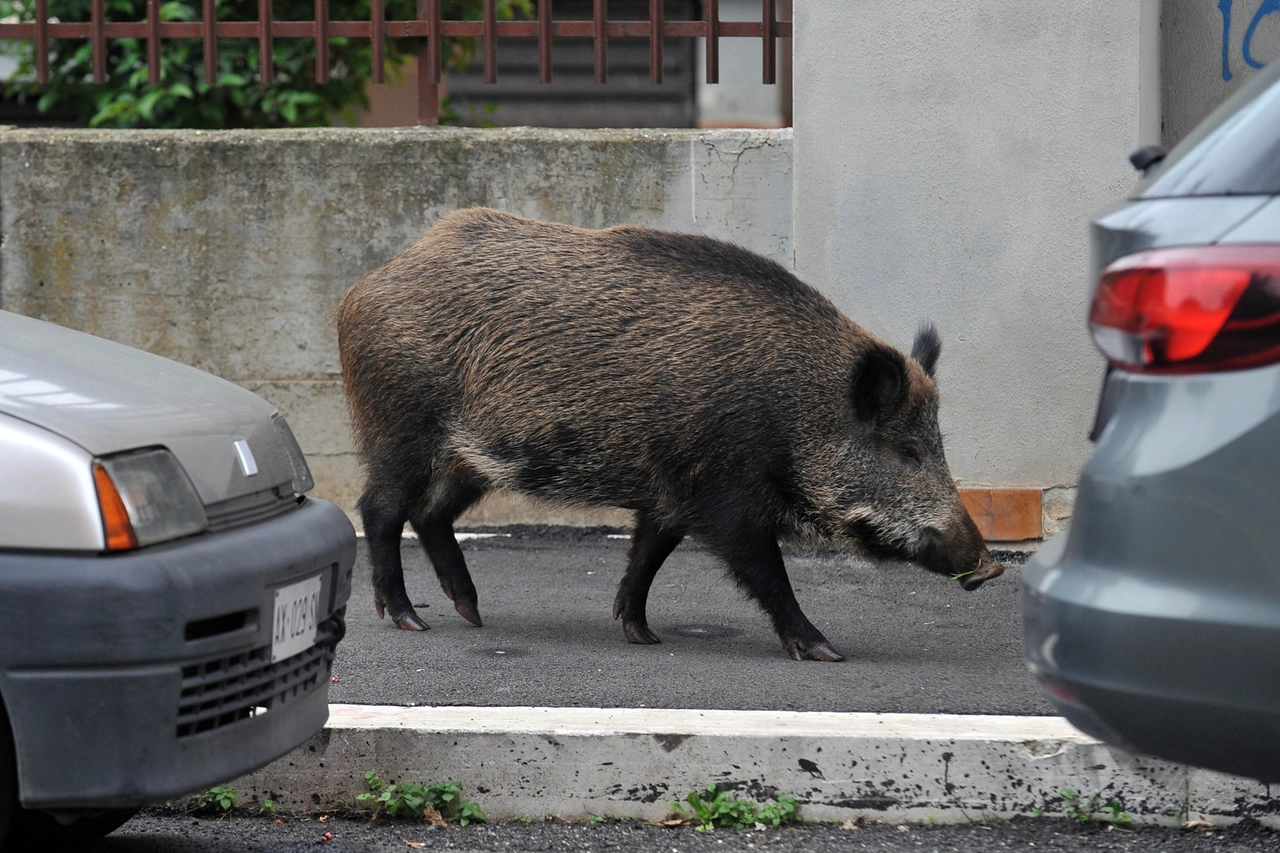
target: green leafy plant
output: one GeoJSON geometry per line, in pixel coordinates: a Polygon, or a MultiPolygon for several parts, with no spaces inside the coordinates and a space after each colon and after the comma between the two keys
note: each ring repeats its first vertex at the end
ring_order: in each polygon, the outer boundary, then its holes
{"type": "Polygon", "coordinates": [[[1105,816],[1100,819],[1108,821],[1116,825],[1123,825],[1132,823],[1133,819],[1132,815],[1127,812],[1122,810],[1122,807],[1118,799],[1112,798],[1107,805],[1103,806],[1098,809],[1099,814],[1105,816]]]}
{"type": "MultiPolygon", "coordinates": [[[[32,39],[0,43],[0,53],[18,62],[8,85],[6,95],[21,101],[35,100],[40,111],[72,112],[96,127],[127,128],[202,128],[328,126],[335,115],[353,125],[357,108],[369,107],[364,85],[372,75],[372,47],[369,38],[329,38],[329,83],[315,83],[315,39],[275,39],[272,45],[273,79],[269,84],[260,80],[258,39],[218,39],[216,82],[204,81],[204,47],[201,39],[165,39],[161,45],[161,82],[150,83],[145,39],[111,39],[106,53],[107,81],[92,83],[92,48],[88,40],[50,40],[51,83],[43,87],[35,81],[35,48],[32,39]]],[[[417,53],[415,40],[390,38],[385,44],[385,60],[390,79],[397,79],[409,58],[417,53]]],[[[231,22],[257,21],[259,5],[253,0],[216,0],[217,20],[231,22]]],[[[450,38],[441,52],[443,68],[462,69],[476,53],[476,39],[450,38]]],[[[146,0],[105,0],[107,21],[136,22],[146,20],[146,0]]],[[[49,15],[63,22],[89,22],[91,0],[49,0],[49,15]]],[[[194,0],[169,0],[159,6],[161,22],[199,22],[201,5],[194,0]]],[[[329,20],[369,20],[371,0],[329,0],[329,20]]],[[[274,20],[311,20],[315,14],[312,0],[272,0],[274,20]]],[[[442,0],[442,16],[447,19],[479,19],[483,0],[442,0]]],[[[15,22],[34,21],[34,0],[0,0],[0,18],[15,22]]],[[[533,16],[533,0],[497,0],[498,16],[508,19],[533,16]]],[[[414,19],[415,0],[385,0],[388,20],[414,19]]],[[[460,121],[457,111],[446,103],[442,120],[460,121]]]]}
{"type": "Polygon", "coordinates": [[[239,796],[233,788],[216,786],[201,794],[196,806],[196,811],[223,814],[230,812],[239,796]]]}
{"type": "Polygon", "coordinates": [[[785,795],[779,796],[775,802],[758,803],[734,798],[724,791],[719,791],[714,784],[708,786],[704,795],[694,790],[686,796],[687,810],[677,801],[670,801],[670,806],[682,820],[696,822],[698,831],[708,831],[717,826],[737,828],[749,828],[758,825],[777,827],[795,822],[798,817],[799,805],[796,800],[785,795]]]}
{"type": "Polygon", "coordinates": [[[1068,818],[1082,823],[1097,820],[1119,825],[1131,823],[1133,819],[1132,815],[1122,809],[1122,805],[1116,797],[1101,806],[1101,794],[1096,793],[1086,798],[1072,788],[1062,788],[1059,793],[1065,802],[1064,816],[1068,818]]]}
{"type": "Polygon", "coordinates": [[[374,818],[383,813],[396,817],[423,819],[432,817],[431,809],[444,821],[466,826],[472,823],[485,823],[488,819],[479,805],[464,798],[459,783],[443,782],[426,785],[403,783],[386,784],[375,770],[364,773],[367,791],[356,797],[357,808],[372,812],[374,818]]]}

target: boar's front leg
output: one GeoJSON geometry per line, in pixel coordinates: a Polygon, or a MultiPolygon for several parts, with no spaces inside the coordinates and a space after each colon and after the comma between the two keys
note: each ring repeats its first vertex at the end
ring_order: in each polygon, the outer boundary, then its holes
{"type": "Polygon", "coordinates": [[[776,631],[789,655],[796,660],[842,661],[844,656],[835,651],[823,634],[814,627],[801,610],[789,581],[777,541],[773,536],[740,536],[724,554],[734,579],[771,617],[776,631]]]}
{"type": "Polygon", "coordinates": [[[478,611],[477,594],[451,523],[440,520],[413,525],[434,568],[443,590],[454,603],[456,611],[474,625],[481,626],[482,622],[478,611]]]}
{"type": "Polygon", "coordinates": [[[384,491],[372,486],[359,499],[357,507],[361,515],[372,566],[372,581],[375,605],[380,619],[388,609],[395,624],[402,629],[419,631],[427,630],[429,626],[419,618],[410,602],[405,588],[400,548],[403,528],[407,519],[403,510],[395,509],[403,502],[394,499],[384,491]]]}
{"type": "Polygon", "coordinates": [[[477,593],[453,529],[453,524],[460,515],[483,496],[484,489],[477,482],[461,477],[439,477],[433,484],[425,510],[410,520],[433,567],[444,592],[454,603],[456,611],[474,625],[481,626],[482,622],[478,612],[477,593]]]}
{"type": "Polygon", "coordinates": [[[623,618],[624,635],[630,642],[640,644],[654,644],[662,642],[647,626],[646,609],[647,597],[654,577],[662,564],[684,537],[684,532],[663,527],[643,513],[637,513],[628,560],[628,568],[619,586],[613,609],[614,619],[623,618]]]}

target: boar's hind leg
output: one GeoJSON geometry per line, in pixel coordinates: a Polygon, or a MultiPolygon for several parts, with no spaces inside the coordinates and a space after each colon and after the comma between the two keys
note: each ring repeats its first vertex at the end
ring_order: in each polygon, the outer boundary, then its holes
{"type": "Polygon", "coordinates": [[[644,644],[660,643],[660,639],[647,627],[646,608],[647,596],[654,577],[664,561],[682,540],[684,533],[662,527],[643,514],[638,513],[632,537],[627,570],[619,586],[613,609],[614,619],[623,618],[624,635],[631,643],[644,644]]]}
{"type": "Polygon", "coordinates": [[[482,622],[478,612],[477,593],[453,529],[453,522],[483,495],[483,489],[475,484],[458,480],[450,480],[437,487],[425,511],[409,520],[434,568],[443,591],[454,603],[456,611],[474,625],[481,626],[482,622]]]}
{"type": "Polygon", "coordinates": [[[406,517],[404,511],[389,507],[402,502],[388,499],[384,489],[376,491],[372,485],[358,501],[371,561],[375,605],[380,619],[388,609],[395,624],[402,629],[421,631],[429,627],[418,617],[408,598],[404,583],[400,549],[402,532],[406,517]]]}
{"type": "Polygon", "coordinates": [[[755,542],[745,537],[734,544],[726,555],[731,575],[742,588],[761,605],[771,618],[777,633],[789,655],[796,660],[840,661],[845,658],[834,650],[821,632],[816,629],[803,613],[794,595],[776,539],[766,536],[755,542]]]}

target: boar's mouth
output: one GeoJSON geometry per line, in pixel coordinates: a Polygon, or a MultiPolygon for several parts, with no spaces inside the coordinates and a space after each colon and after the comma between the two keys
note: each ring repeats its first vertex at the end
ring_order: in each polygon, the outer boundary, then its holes
{"type": "Polygon", "coordinates": [[[950,547],[943,532],[929,526],[923,530],[913,549],[888,538],[868,518],[847,519],[846,527],[849,534],[869,556],[878,559],[896,559],[914,562],[929,571],[950,576],[954,580],[958,580],[965,591],[975,591],[985,582],[1002,574],[1006,570],[1004,565],[992,559],[981,539],[977,540],[976,549],[950,547]],[[956,553],[968,550],[968,554],[956,553]]]}
{"type": "Polygon", "coordinates": [[[972,537],[960,537],[961,541],[957,542],[955,537],[948,538],[942,531],[928,526],[920,533],[915,560],[925,568],[936,573],[949,575],[951,579],[959,582],[965,591],[974,591],[986,581],[1003,573],[1006,567],[992,559],[988,550],[974,528],[972,537]]]}
{"type": "Polygon", "coordinates": [[[972,571],[958,575],[957,578],[965,591],[972,591],[977,589],[986,581],[1002,574],[1005,570],[1005,566],[991,559],[990,555],[984,553],[977,568],[972,571]]]}

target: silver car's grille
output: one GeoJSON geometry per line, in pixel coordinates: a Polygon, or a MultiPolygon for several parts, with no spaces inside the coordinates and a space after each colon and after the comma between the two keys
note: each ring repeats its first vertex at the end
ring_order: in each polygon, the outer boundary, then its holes
{"type": "Polygon", "coordinates": [[[210,532],[219,532],[266,520],[282,514],[297,507],[298,499],[288,487],[283,495],[277,488],[273,488],[207,505],[205,509],[210,532]]]}
{"type": "Polygon", "coordinates": [[[180,739],[238,723],[308,695],[323,687],[331,672],[336,644],[345,632],[344,609],[336,612],[318,628],[316,644],[305,651],[274,664],[270,662],[270,646],[264,646],[245,653],[207,660],[183,667],[176,733],[180,739]]]}

